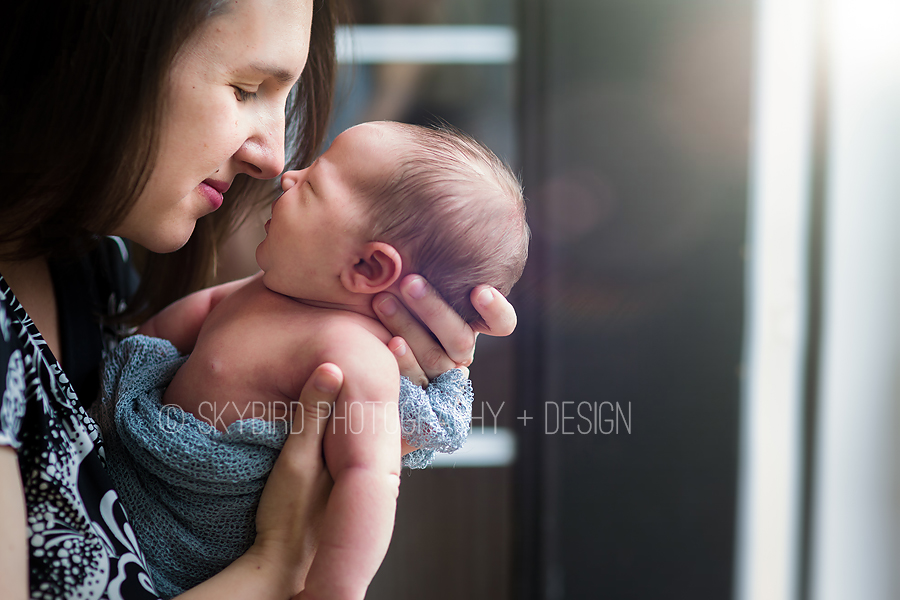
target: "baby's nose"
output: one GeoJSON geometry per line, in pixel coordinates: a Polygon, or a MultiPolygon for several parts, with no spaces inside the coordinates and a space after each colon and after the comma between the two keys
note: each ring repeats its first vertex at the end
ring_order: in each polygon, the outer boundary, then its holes
{"type": "Polygon", "coordinates": [[[288,171],[283,174],[281,180],[281,187],[283,191],[286,191],[298,183],[300,171],[288,171]]]}

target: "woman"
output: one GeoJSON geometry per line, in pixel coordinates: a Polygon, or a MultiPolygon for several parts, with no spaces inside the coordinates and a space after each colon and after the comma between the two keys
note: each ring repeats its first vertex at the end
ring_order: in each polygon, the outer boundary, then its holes
{"type": "MultiPolygon", "coordinates": [[[[323,138],[330,105],[334,65],[335,6],[324,0],[240,0],[229,2],[158,0],[119,2],[64,2],[54,10],[43,3],[20,3],[4,23],[0,78],[0,163],[6,188],[0,202],[0,370],[3,394],[0,412],[0,575],[6,597],[26,597],[30,581],[31,597],[155,597],[119,501],[104,472],[96,428],[83,409],[95,396],[101,351],[123,323],[133,324],[211,279],[216,244],[262,195],[264,181],[283,171],[285,130],[297,151],[289,163],[296,167],[310,162],[323,138]],[[131,290],[125,245],[105,235],[124,237],[155,253],[144,261],[142,284],[126,313],[120,312],[131,290]]],[[[331,482],[321,460],[321,428],[308,426],[289,439],[271,475],[259,507],[256,542],[246,554],[214,578],[186,593],[185,597],[288,597],[300,590],[314,551],[316,529],[331,482]]],[[[373,307],[396,337],[390,343],[403,373],[418,383],[471,359],[475,336],[419,277],[412,276],[403,284],[404,301],[434,333],[442,347],[393,296],[376,297],[373,307]]],[[[333,365],[322,365],[300,396],[310,425],[321,402],[334,402],[342,376],[333,365]]],[[[515,325],[513,310],[496,291],[484,287],[472,295],[492,334],[508,334],[515,325]]]]}

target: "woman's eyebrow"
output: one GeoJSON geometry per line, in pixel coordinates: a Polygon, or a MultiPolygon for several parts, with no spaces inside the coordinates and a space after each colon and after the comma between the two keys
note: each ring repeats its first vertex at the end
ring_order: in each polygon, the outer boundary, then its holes
{"type": "Polygon", "coordinates": [[[297,78],[293,73],[280,67],[263,62],[252,62],[248,65],[250,69],[255,71],[274,78],[279,84],[286,84],[293,83],[297,78]]]}

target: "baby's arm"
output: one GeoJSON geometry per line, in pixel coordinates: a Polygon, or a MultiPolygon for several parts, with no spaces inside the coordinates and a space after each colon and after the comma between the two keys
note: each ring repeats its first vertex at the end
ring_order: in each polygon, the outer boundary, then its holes
{"type": "Polygon", "coordinates": [[[400,480],[400,428],[397,404],[399,374],[396,362],[383,343],[372,337],[361,342],[344,343],[340,358],[332,357],[345,374],[345,381],[325,437],[325,456],[327,465],[335,483],[327,505],[319,548],[308,575],[306,588],[298,598],[306,600],[363,598],[387,551],[392,533],[400,480]]]}
{"type": "Polygon", "coordinates": [[[166,339],[172,343],[181,354],[189,354],[193,349],[202,326],[208,315],[220,301],[255,278],[260,277],[262,273],[243,279],[230,282],[195,292],[173,303],[151,318],[138,329],[137,333],[148,336],[166,339]]]}

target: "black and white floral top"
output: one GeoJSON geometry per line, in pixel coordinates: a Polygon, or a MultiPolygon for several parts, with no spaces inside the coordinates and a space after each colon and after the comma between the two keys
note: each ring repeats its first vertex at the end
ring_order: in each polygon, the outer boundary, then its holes
{"type": "Polygon", "coordinates": [[[103,317],[119,309],[133,282],[127,264],[127,249],[119,239],[108,238],[88,256],[70,263],[52,262],[51,269],[59,312],[63,363],[67,368],[65,373],[0,273],[0,444],[16,449],[26,501],[31,597],[53,599],[140,599],[157,597],[146,571],[144,560],[117,494],[103,467],[103,448],[96,425],[84,409],[96,397],[102,354],[116,340],[112,331],[104,328],[103,317]]]}

